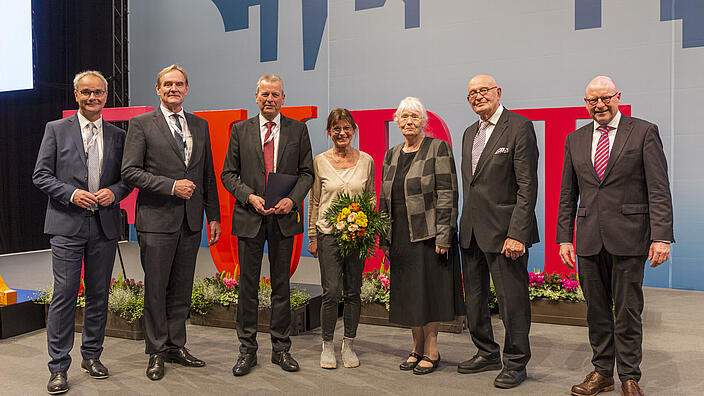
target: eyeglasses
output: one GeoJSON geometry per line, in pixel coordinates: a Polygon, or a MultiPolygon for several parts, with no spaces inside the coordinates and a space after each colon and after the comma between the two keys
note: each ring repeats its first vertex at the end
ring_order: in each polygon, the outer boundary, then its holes
{"type": "Polygon", "coordinates": [[[340,127],[333,127],[331,130],[336,133],[339,133],[343,131],[346,133],[348,133],[352,131],[353,129],[351,126],[347,125],[346,126],[340,127]]]}
{"type": "Polygon", "coordinates": [[[475,98],[478,94],[482,94],[480,95],[485,96],[491,89],[498,88],[497,86],[493,86],[493,87],[486,88],[488,87],[481,88],[478,90],[474,90],[470,91],[467,97],[469,99],[475,98]]]}
{"type": "Polygon", "coordinates": [[[612,95],[593,98],[584,98],[585,102],[592,106],[597,105],[598,101],[601,100],[604,105],[608,105],[610,102],[612,98],[613,98],[620,93],[618,92],[617,92],[612,95]]]}
{"type": "Polygon", "coordinates": [[[411,119],[415,121],[417,121],[421,119],[421,116],[417,114],[410,114],[406,113],[399,116],[400,121],[401,120],[406,120],[411,119]]]}
{"type": "Polygon", "coordinates": [[[105,90],[91,90],[85,89],[78,92],[83,96],[88,97],[90,97],[92,93],[95,97],[99,97],[103,96],[106,92],[105,90]]]}

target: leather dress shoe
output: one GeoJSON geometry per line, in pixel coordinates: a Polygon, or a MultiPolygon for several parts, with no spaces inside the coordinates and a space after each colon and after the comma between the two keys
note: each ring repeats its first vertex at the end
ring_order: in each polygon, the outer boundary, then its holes
{"type": "Polygon", "coordinates": [[[643,396],[644,394],[639,385],[637,381],[633,380],[628,380],[621,383],[621,392],[622,396],[643,396]]]}
{"type": "Polygon", "coordinates": [[[613,377],[606,377],[593,370],[592,372],[587,375],[582,383],[572,386],[571,391],[571,395],[576,396],[594,396],[601,392],[605,392],[614,390],[614,381],[613,377]]]}
{"type": "Polygon", "coordinates": [[[299,366],[298,362],[294,359],[288,351],[284,351],[280,352],[272,352],[271,361],[275,364],[279,365],[284,371],[294,372],[299,370],[299,366]]]}
{"type": "Polygon", "coordinates": [[[413,370],[417,365],[422,358],[422,356],[414,352],[409,353],[409,358],[413,356],[416,360],[412,362],[409,362],[408,359],[399,365],[400,370],[405,371],[413,370]]]}
{"type": "Polygon", "coordinates": [[[500,358],[493,359],[478,355],[476,355],[468,360],[461,362],[458,366],[457,370],[459,373],[468,374],[477,373],[485,371],[500,370],[502,369],[502,363],[500,358]]]}
{"type": "Polygon", "coordinates": [[[421,360],[432,363],[432,365],[428,367],[422,366],[418,364],[413,370],[413,374],[422,375],[431,373],[436,370],[438,366],[441,359],[439,353],[436,360],[429,359],[431,358],[427,356],[423,356],[421,360]]]}
{"type": "Polygon", "coordinates": [[[206,365],[205,362],[191,355],[185,347],[169,349],[165,355],[164,362],[177,363],[189,367],[202,367],[206,365]]]}
{"type": "Polygon", "coordinates": [[[494,380],[494,386],[499,388],[508,389],[516,387],[522,383],[527,377],[527,373],[525,368],[518,370],[511,370],[504,368],[494,380]]]}
{"type": "Polygon", "coordinates": [[[247,374],[250,372],[251,368],[257,365],[257,358],[256,353],[241,353],[238,358],[232,370],[234,376],[242,376],[247,374]]]}
{"type": "Polygon", "coordinates": [[[160,354],[150,354],[149,361],[146,373],[147,378],[154,381],[162,379],[164,375],[164,357],[160,354]]]}
{"type": "Polygon", "coordinates": [[[69,388],[67,381],[67,372],[55,372],[51,374],[50,379],[48,383],[47,388],[48,393],[53,395],[55,394],[59,394],[67,392],[69,388]]]}
{"type": "Polygon", "coordinates": [[[108,369],[101,363],[99,359],[83,359],[81,363],[81,369],[89,374],[91,378],[98,379],[105,379],[109,377],[108,369]]]}

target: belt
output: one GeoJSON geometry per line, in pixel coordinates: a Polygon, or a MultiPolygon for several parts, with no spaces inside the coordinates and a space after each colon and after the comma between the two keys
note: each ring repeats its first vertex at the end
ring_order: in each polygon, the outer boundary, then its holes
{"type": "Polygon", "coordinates": [[[98,214],[98,211],[96,210],[92,210],[88,209],[84,212],[84,216],[86,217],[90,217],[94,216],[98,214]]]}

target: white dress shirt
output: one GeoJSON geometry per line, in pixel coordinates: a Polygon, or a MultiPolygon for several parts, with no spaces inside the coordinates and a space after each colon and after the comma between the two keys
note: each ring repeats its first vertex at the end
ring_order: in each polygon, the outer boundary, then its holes
{"type": "MultiPolygon", "coordinates": [[[[174,119],[170,116],[173,114],[177,114],[181,123],[182,130],[185,147],[184,154],[185,160],[185,164],[189,165],[193,144],[193,140],[185,116],[183,108],[177,113],[174,113],[167,109],[162,103],[160,106],[161,111],[164,116],[174,138],[175,138],[178,130],[174,119]]],[[[174,195],[176,182],[175,180],[171,190],[171,195],[174,195]]]]}
{"type": "MultiPolygon", "coordinates": [[[[90,126],[91,121],[86,118],[79,111],[77,112],[83,143],[84,153],[88,153],[88,145],[92,137],[92,132],[90,126]]],[[[97,120],[92,122],[97,128],[98,132],[96,140],[96,144],[98,145],[99,159],[100,168],[102,169],[103,151],[103,129],[102,116],[97,120]]],[[[70,202],[73,202],[74,197],[78,189],[75,189],[70,198],[70,202]]]]}
{"type": "MultiPolygon", "coordinates": [[[[486,121],[490,122],[485,131],[486,137],[485,143],[485,147],[486,149],[486,144],[489,140],[492,133],[504,109],[501,103],[493,115],[486,121]]],[[[480,119],[480,123],[482,122],[480,119]]]]}
{"type": "MultiPolygon", "coordinates": [[[[278,154],[280,131],[280,125],[281,117],[280,113],[270,122],[274,122],[275,124],[272,128],[272,136],[274,147],[274,157],[273,172],[275,173],[277,170],[278,154]]],[[[268,129],[266,125],[270,121],[265,118],[259,113],[260,134],[262,145],[262,151],[265,141],[265,137],[268,129]]]]}
{"type": "MultiPolygon", "coordinates": [[[[609,147],[608,151],[610,155],[610,153],[615,137],[617,130],[618,125],[620,121],[621,115],[620,111],[617,111],[617,113],[611,121],[607,125],[613,128],[608,132],[609,143],[609,147]]],[[[592,164],[594,163],[594,159],[598,143],[600,137],[602,132],[597,130],[601,125],[594,121],[593,124],[593,136],[592,141],[591,154],[592,164]]]]}

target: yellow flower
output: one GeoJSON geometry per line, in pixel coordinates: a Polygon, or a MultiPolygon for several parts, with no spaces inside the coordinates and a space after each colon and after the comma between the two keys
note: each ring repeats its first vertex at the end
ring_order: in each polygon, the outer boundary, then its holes
{"type": "Polygon", "coordinates": [[[342,213],[345,216],[349,215],[351,212],[349,208],[343,208],[342,213]]]}

